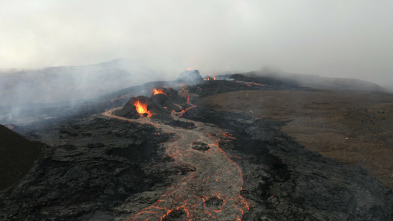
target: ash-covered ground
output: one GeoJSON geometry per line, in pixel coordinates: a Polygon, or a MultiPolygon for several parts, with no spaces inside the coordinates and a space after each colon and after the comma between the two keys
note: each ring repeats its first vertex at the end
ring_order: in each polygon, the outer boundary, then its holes
{"type": "Polygon", "coordinates": [[[226,76],[205,81],[192,72],[194,77],[179,82],[151,84],[151,87],[174,88],[173,97],[169,99],[160,94],[152,96],[149,87],[127,89],[107,96],[98,103],[88,105],[83,111],[55,119],[15,128],[15,130],[31,139],[45,143],[35,164],[27,175],[0,193],[0,220],[122,220],[133,216],[137,220],[150,212],[165,220],[184,220],[205,214],[200,220],[234,220],[239,216],[244,220],[393,220],[393,192],[359,167],[349,166],[306,149],[280,130],[285,123],[268,119],[255,119],[247,115],[215,110],[197,105],[200,98],[236,90],[310,90],[290,81],[259,77],[246,77],[242,75],[226,76]],[[149,118],[135,113],[135,100],[129,99],[142,94],[142,90],[150,91],[145,93],[146,111],[157,113],[156,117],[149,118]],[[105,111],[120,106],[121,114],[130,121],[115,118],[117,111],[109,112],[114,115],[101,115],[105,111]],[[230,190],[238,191],[237,201],[229,207],[230,190]],[[180,205],[166,210],[153,207],[161,202],[165,205],[180,205]],[[207,196],[198,196],[199,192],[209,192],[209,186],[217,192],[207,196]],[[171,105],[179,107],[175,114],[167,110],[171,105]],[[178,149],[169,150],[178,140],[182,142],[178,149]],[[181,191],[174,195],[170,191],[174,186],[181,191]],[[187,85],[198,77],[197,85],[187,85]],[[176,201],[190,198],[193,203],[176,201]],[[221,185],[230,187],[222,190],[216,189],[221,185]],[[163,202],[163,196],[169,196],[170,200],[163,202]],[[216,150],[218,155],[208,155],[216,150]],[[215,169],[230,167],[230,170],[215,169]],[[215,186],[213,178],[220,184],[215,186]],[[198,169],[211,165],[202,171],[198,169]],[[209,141],[218,141],[214,145],[209,141]],[[217,177],[210,177],[210,172],[217,177]]]}

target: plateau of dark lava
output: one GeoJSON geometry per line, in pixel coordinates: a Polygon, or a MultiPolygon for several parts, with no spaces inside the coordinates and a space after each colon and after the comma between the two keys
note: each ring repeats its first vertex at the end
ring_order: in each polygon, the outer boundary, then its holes
{"type": "Polygon", "coordinates": [[[201,98],[233,91],[246,90],[281,90],[305,91],[311,89],[302,87],[291,81],[268,78],[233,75],[202,78],[197,71],[183,72],[177,82],[159,82],[120,91],[104,97],[96,103],[87,105],[82,111],[47,121],[14,128],[20,133],[31,139],[44,143],[38,160],[27,175],[0,193],[0,220],[7,220],[393,220],[393,192],[359,167],[346,165],[306,149],[280,129],[286,123],[270,119],[253,118],[249,115],[215,110],[197,104],[201,98]]]}

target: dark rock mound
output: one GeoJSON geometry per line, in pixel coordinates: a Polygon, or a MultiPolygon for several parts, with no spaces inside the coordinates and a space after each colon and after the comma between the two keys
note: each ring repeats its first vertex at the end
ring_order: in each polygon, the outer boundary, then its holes
{"type": "Polygon", "coordinates": [[[219,198],[216,196],[210,198],[205,201],[205,205],[211,209],[216,210],[222,209],[221,208],[223,204],[223,200],[219,198]]]}
{"type": "Polygon", "coordinates": [[[162,89],[163,93],[161,94],[157,94],[152,96],[149,100],[148,106],[151,111],[153,114],[152,118],[160,119],[163,118],[167,119],[171,119],[170,115],[172,111],[173,110],[177,112],[179,112],[187,108],[188,107],[186,99],[180,96],[179,95],[177,91],[171,88],[166,88],[162,89]]]}
{"type": "Polygon", "coordinates": [[[34,143],[26,139],[14,132],[4,126],[0,125],[0,190],[4,189],[26,174],[30,169],[32,167],[33,163],[39,156],[41,147],[38,143],[34,143]]]}
{"type": "Polygon", "coordinates": [[[122,109],[115,111],[114,114],[115,115],[123,117],[132,119],[136,119],[140,117],[140,116],[144,114],[142,112],[141,114],[137,112],[137,104],[138,106],[138,107],[144,109],[146,114],[146,117],[149,110],[148,102],[149,104],[149,98],[144,96],[139,96],[137,97],[133,97],[124,105],[122,109]]]}
{"type": "Polygon", "coordinates": [[[210,149],[210,148],[206,143],[200,142],[195,142],[192,144],[192,148],[196,150],[202,151],[206,151],[210,149]]]}
{"type": "Polygon", "coordinates": [[[187,218],[187,213],[183,210],[185,209],[180,209],[172,211],[168,214],[168,215],[163,218],[162,221],[166,221],[181,220],[186,220],[187,218]]]}
{"type": "MultiPolygon", "coordinates": [[[[178,92],[171,88],[158,88],[161,92],[154,95],[149,98],[145,96],[132,97],[124,106],[123,108],[119,110],[114,112],[114,114],[120,116],[133,119],[139,118],[141,116],[148,116],[154,119],[158,119],[166,121],[170,121],[174,119],[171,116],[172,111],[180,112],[184,110],[190,106],[187,102],[186,98],[179,96],[178,92]],[[138,113],[137,109],[142,107],[139,106],[142,106],[143,112],[146,114],[138,113]]],[[[193,127],[192,125],[185,123],[181,123],[173,122],[175,126],[188,127],[193,127]]]]}
{"type": "Polygon", "coordinates": [[[196,84],[202,83],[204,80],[200,74],[198,70],[189,70],[182,72],[176,80],[182,83],[191,84],[191,85],[196,84]]]}
{"type": "Polygon", "coordinates": [[[131,119],[136,119],[140,117],[139,113],[136,110],[136,108],[130,100],[125,104],[123,108],[114,112],[115,115],[131,119]]]}
{"type": "Polygon", "coordinates": [[[178,127],[186,129],[192,129],[196,128],[196,125],[195,124],[191,122],[187,122],[178,120],[173,120],[171,121],[170,121],[166,124],[176,127],[178,127]]]}

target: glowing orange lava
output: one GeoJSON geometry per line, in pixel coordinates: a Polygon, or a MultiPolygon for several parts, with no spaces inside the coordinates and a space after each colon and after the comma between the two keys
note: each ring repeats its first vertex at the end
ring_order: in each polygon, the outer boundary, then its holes
{"type": "Polygon", "coordinates": [[[150,116],[152,115],[150,111],[147,110],[147,105],[145,103],[141,103],[138,99],[137,101],[133,103],[136,108],[136,110],[140,115],[147,114],[148,114],[148,117],[152,117],[150,116]]]}
{"type": "Polygon", "coordinates": [[[165,94],[166,95],[163,91],[163,89],[155,89],[154,87],[153,91],[153,95],[161,94],[165,94]]]}
{"type": "MultiPolygon", "coordinates": [[[[177,138],[163,144],[165,148],[166,155],[172,158],[179,165],[186,165],[190,168],[195,168],[184,176],[180,177],[160,196],[156,202],[135,213],[130,217],[125,220],[131,221],[166,220],[177,211],[183,211],[186,215],[185,220],[189,221],[204,220],[242,220],[243,216],[250,208],[253,202],[245,199],[241,194],[244,184],[243,173],[239,165],[232,160],[233,158],[242,159],[236,156],[232,156],[223,151],[219,145],[220,141],[228,142],[237,138],[231,134],[215,127],[210,126],[200,122],[179,118],[178,113],[172,110],[172,117],[176,120],[187,122],[193,122],[198,129],[190,130],[186,130],[161,123],[148,118],[129,119],[111,114],[118,109],[113,109],[102,114],[105,116],[131,122],[135,122],[152,125],[160,129],[165,133],[175,134],[177,138]],[[195,142],[201,142],[207,144],[210,149],[206,151],[200,151],[192,148],[195,142]],[[213,206],[207,202],[212,200],[219,202],[213,206]]],[[[147,109],[146,105],[137,100],[134,104],[136,106],[139,113],[146,113],[147,109]]],[[[181,90],[184,97],[187,97],[187,103],[191,106],[184,111],[197,106],[190,103],[190,96],[184,86],[181,90]]]]}
{"type": "Polygon", "coordinates": [[[208,75],[204,78],[205,82],[207,80],[208,81],[212,80],[216,80],[216,78],[217,77],[208,75]]]}
{"type": "Polygon", "coordinates": [[[264,85],[259,83],[251,82],[240,81],[236,80],[235,82],[244,84],[248,86],[248,87],[257,86],[263,87],[264,85]]]}

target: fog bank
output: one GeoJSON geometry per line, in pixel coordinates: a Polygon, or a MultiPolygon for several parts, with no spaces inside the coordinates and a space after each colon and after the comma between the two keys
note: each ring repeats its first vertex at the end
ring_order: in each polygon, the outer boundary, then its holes
{"type": "Polygon", "coordinates": [[[245,71],[256,70],[266,65],[279,67],[288,72],[326,76],[359,78],[385,85],[393,85],[393,64],[390,60],[393,56],[393,21],[391,17],[393,2],[388,0],[372,1],[361,0],[297,1],[224,0],[212,1],[203,0],[173,1],[143,0],[127,1],[123,0],[111,1],[46,1],[40,0],[34,1],[22,0],[10,1],[0,0],[0,68],[37,68],[53,66],[82,65],[92,64],[122,58],[142,60],[166,75],[175,75],[189,67],[207,73],[225,71],[245,71]]]}

